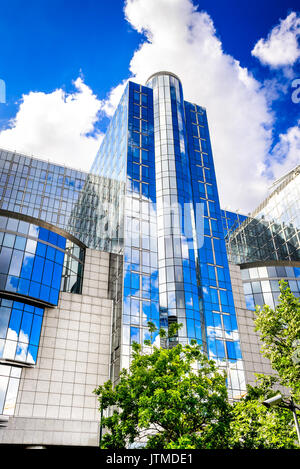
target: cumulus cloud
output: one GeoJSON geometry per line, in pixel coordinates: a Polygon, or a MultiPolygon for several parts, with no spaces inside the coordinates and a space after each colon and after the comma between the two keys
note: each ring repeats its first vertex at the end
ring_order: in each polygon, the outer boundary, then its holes
{"type": "Polygon", "coordinates": [[[168,70],[180,76],[183,86],[185,99],[207,107],[213,151],[222,206],[247,212],[264,198],[269,182],[266,172],[266,158],[271,140],[271,128],[273,117],[268,106],[268,100],[264,89],[245,68],[241,67],[238,61],[223,51],[221,42],[217,35],[212,19],[206,12],[198,11],[190,0],[128,0],[125,7],[125,14],[128,21],[137,31],[144,34],[146,38],[134,54],[130,66],[133,80],[142,83],[153,73],[160,70],[168,70]]]}
{"type": "Polygon", "coordinates": [[[68,93],[61,89],[57,89],[51,93],[33,92],[23,96],[16,117],[9,122],[8,128],[0,132],[0,147],[20,151],[47,159],[51,161],[77,168],[88,170],[98,149],[102,136],[95,128],[98,118],[98,114],[103,104],[93,93],[91,89],[84,83],[83,79],[79,77],[74,82],[74,92],[68,93]]]}
{"type": "Polygon", "coordinates": [[[300,16],[295,12],[291,12],[285,19],[281,19],[278,25],[273,28],[266,39],[260,39],[256,44],[252,51],[252,55],[258,58],[262,64],[270,66],[271,68],[275,68],[287,66],[292,66],[300,57],[300,48],[299,44],[300,30],[300,16]]]}
{"type": "MultiPolygon", "coordinates": [[[[255,79],[250,72],[231,56],[225,53],[210,16],[205,11],[198,11],[192,0],[126,0],[124,9],[125,17],[132,27],[143,35],[140,46],[134,53],[129,66],[130,79],[143,84],[150,75],[160,70],[167,70],[175,73],[181,78],[185,99],[207,108],[217,178],[222,206],[246,213],[254,208],[266,195],[271,179],[282,170],[289,169],[297,158],[295,139],[291,136],[297,133],[297,126],[281,137],[277,147],[271,154],[273,116],[270,105],[281,90],[275,83],[267,87],[255,79]]],[[[17,115],[9,124],[9,128],[0,132],[0,146],[27,152],[78,168],[89,169],[103,136],[95,131],[100,112],[112,116],[127,83],[126,78],[110,92],[106,100],[100,101],[80,77],[74,83],[75,91],[69,94],[59,88],[51,93],[33,93],[23,96],[17,115]]],[[[269,59],[273,52],[274,36],[298,38],[299,18],[293,13],[273,30],[267,40],[261,44],[260,50],[270,42],[269,59]]],[[[290,63],[298,54],[294,41],[290,39],[284,43],[290,46],[283,51],[289,51],[290,63]]],[[[276,60],[287,61],[281,53],[276,60]]]]}

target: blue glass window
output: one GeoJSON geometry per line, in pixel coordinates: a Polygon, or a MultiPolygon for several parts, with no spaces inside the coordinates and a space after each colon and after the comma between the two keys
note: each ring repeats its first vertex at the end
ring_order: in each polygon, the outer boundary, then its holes
{"type": "Polygon", "coordinates": [[[46,259],[45,262],[44,270],[43,274],[42,283],[43,283],[48,286],[52,285],[51,284],[52,277],[54,265],[55,264],[51,261],[46,259]]]}
{"type": "Polygon", "coordinates": [[[232,329],[230,318],[230,315],[223,315],[224,330],[225,329],[227,331],[231,331],[232,329]]]}
{"type": "Polygon", "coordinates": [[[225,358],[225,351],[224,342],[220,340],[216,339],[216,345],[217,357],[221,359],[225,358]]]}
{"type": "Polygon", "coordinates": [[[138,274],[132,273],[131,276],[131,287],[134,292],[138,291],[140,288],[140,276],[138,274]]]}
{"type": "Polygon", "coordinates": [[[234,359],[234,361],[237,357],[236,356],[236,351],[235,347],[234,342],[232,342],[226,341],[226,343],[227,355],[229,359],[234,359]]]}
{"type": "Polygon", "coordinates": [[[8,273],[8,271],[10,263],[12,253],[12,249],[2,247],[0,257],[0,273],[4,273],[4,274],[8,273]]]}
{"type": "Polygon", "coordinates": [[[67,256],[76,256],[81,260],[80,262],[71,257],[71,262],[66,262],[64,267],[64,262],[65,252],[44,243],[50,243],[63,249],[66,249],[66,239],[58,234],[39,226],[11,218],[9,220],[9,228],[26,236],[27,234],[40,240],[39,241],[22,236],[6,233],[4,237],[0,231],[0,241],[2,238],[2,248],[0,254],[0,288],[42,299],[48,298],[48,301],[57,303],[58,299],[58,292],[60,288],[63,267],[65,269],[64,274],[64,281],[62,287],[68,291],[80,293],[82,281],[82,271],[81,263],[84,258],[83,250],[68,240],[68,245],[67,256]],[[51,288],[41,288],[42,282],[45,287],[51,288]]]}
{"type": "Polygon", "coordinates": [[[296,278],[300,278],[300,268],[296,267],[294,267],[294,271],[295,275],[296,278]]]}
{"type": "Polygon", "coordinates": [[[254,299],[252,295],[246,295],[245,297],[246,301],[246,305],[247,309],[251,310],[255,310],[255,308],[254,299]]]}

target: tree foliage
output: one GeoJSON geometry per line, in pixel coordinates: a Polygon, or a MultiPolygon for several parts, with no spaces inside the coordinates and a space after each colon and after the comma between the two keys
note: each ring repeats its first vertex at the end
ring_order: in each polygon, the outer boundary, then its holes
{"type": "Polygon", "coordinates": [[[268,305],[257,309],[257,317],[255,321],[256,330],[260,332],[260,337],[263,343],[261,353],[270,360],[272,368],[277,372],[278,378],[278,383],[289,388],[291,394],[296,402],[300,403],[300,301],[292,293],[286,282],[281,281],[280,284],[280,294],[278,306],[273,311],[268,305]]]}
{"type": "Polygon", "coordinates": [[[229,446],[230,448],[239,449],[294,449],[298,448],[297,442],[297,436],[291,411],[277,406],[267,408],[261,403],[266,399],[272,397],[277,393],[271,388],[277,381],[276,377],[260,375],[256,386],[247,385],[247,393],[245,397],[232,405],[229,446]]]}
{"type": "Polygon", "coordinates": [[[109,416],[103,418],[102,423],[107,430],[103,437],[102,448],[124,448],[133,443],[145,441],[147,448],[224,448],[229,422],[230,408],[227,398],[227,392],[224,375],[217,370],[215,363],[204,355],[198,344],[194,342],[189,345],[183,346],[179,344],[169,349],[154,347],[152,353],[143,353],[141,345],[135,343],[133,347],[132,360],[129,370],[122,370],[119,382],[114,388],[110,380],[95,390],[98,395],[102,409],[114,408],[109,416]],[[200,366],[196,366],[197,361],[200,366]]]}

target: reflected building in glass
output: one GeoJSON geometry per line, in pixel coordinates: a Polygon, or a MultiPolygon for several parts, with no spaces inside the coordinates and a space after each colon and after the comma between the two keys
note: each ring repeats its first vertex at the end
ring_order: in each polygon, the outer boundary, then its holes
{"type": "MultiPolygon", "coordinates": [[[[111,373],[112,380],[117,381],[121,367],[128,367],[130,360],[130,346],[134,340],[143,343],[144,339],[149,338],[147,324],[150,320],[158,327],[167,328],[173,321],[182,324],[175,342],[187,343],[192,339],[196,339],[206,353],[227,371],[230,397],[240,395],[245,389],[242,358],[239,343],[237,324],[224,238],[220,208],[206,113],[204,108],[184,100],[182,86],[178,77],[169,72],[160,72],[150,77],[145,86],[129,82],[90,171],[105,184],[108,179],[114,188],[112,195],[107,191],[107,213],[99,227],[103,241],[102,248],[113,252],[110,285],[110,293],[114,303],[111,373]]],[[[153,340],[157,342],[159,337],[154,336],[153,340]]]]}
{"type": "MultiPolygon", "coordinates": [[[[93,389],[110,378],[117,383],[121,369],[130,365],[131,344],[149,339],[148,321],[165,330],[175,322],[183,325],[169,345],[186,344],[195,339],[207,354],[226,372],[229,398],[238,398],[245,392],[246,382],[252,382],[253,371],[267,370],[268,363],[257,361],[259,343],[249,319],[255,305],[268,301],[275,305],[278,295],[277,279],[286,277],[295,292],[299,292],[298,259],[299,247],[297,170],[278,183],[273,193],[253,215],[246,216],[220,209],[220,205],[206,112],[202,106],[185,101],[181,82],[174,73],[160,72],[151,76],[144,86],[129,81],[89,172],[83,172],[4,150],[0,154],[0,420],[10,419],[0,429],[0,443],[98,446],[99,415],[93,389]]],[[[155,333],[151,339],[156,345],[167,346],[155,333]]]]}
{"type": "Polygon", "coordinates": [[[101,217],[101,198],[99,194],[99,180],[93,175],[1,149],[0,210],[0,443],[27,445],[97,445],[99,422],[96,396],[91,393],[96,386],[109,378],[112,301],[108,298],[109,253],[93,249],[99,242],[96,231],[92,229],[101,217]]]}
{"type": "MultiPolygon", "coordinates": [[[[300,170],[300,165],[275,182],[269,195],[254,211],[238,223],[234,222],[230,230],[224,223],[224,231],[231,271],[240,337],[247,383],[254,384],[255,380],[254,373],[274,373],[268,361],[261,356],[260,351],[261,345],[258,333],[254,332],[255,307],[262,307],[266,304],[275,309],[280,298],[279,281],[283,280],[287,282],[290,289],[294,296],[300,298],[300,170]]],[[[225,210],[223,218],[234,220],[239,215],[233,213],[229,216],[225,210]]]]}

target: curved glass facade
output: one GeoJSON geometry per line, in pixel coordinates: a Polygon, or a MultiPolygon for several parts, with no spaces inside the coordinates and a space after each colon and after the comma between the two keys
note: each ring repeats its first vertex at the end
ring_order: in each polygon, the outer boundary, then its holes
{"type": "Polygon", "coordinates": [[[244,215],[240,214],[236,212],[232,212],[227,210],[221,210],[222,220],[223,230],[225,239],[241,225],[248,217],[244,215]]]}
{"type": "MultiPolygon", "coordinates": [[[[129,82],[106,134],[91,171],[105,182],[113,181],[118,190],[106,195],[111,208],[99,228],[103,234],[104,248],[113,250],[105,240],[111,241],[112,233],[118,241],[119,253],[124,254],[123,261],[117,255],[111,258],[110,292],[114,301],[112,353],[112,380],[118,379],[120,368],[129,366],[130,360],[130,346],[134,340],[141,343],[149,335],[147,324],[149,320],[166,329],[173,321],[183,324],[175,341],[186,343],[195,338],[208,354],[227,370],[231,395],[240,395],[245,388],[239,340],[216,181],[205,109],[184,101],[180,80],[172,73],[160,72],[150,77],[145,86],[129,82]],[[120,197],[124,193],[124,210],[120,197]]],[[[104,212],[110,207],[105,203],[104,212]]]]}
{"type": "Polygon", "coordinates": [[[229,257],[232,263],[240,264],[258,261],[277,260],[296,261],[300,261],[300,207],[299,203],[300,193],[300,165],[282,178],[278,182],[270,196],[239,226],[229,232],[227,238],[227,245],[229,257]]]}
{"type": "Polygon", "coordinates": [[[272,265],[255,265],[245,268],[241,265],[241,271],[246,302],[247,309],[251,310],[255,310],[256,306],[268,305],[272,308],[276,307],[278,303],[278,298],[280,294],[279,281],[283,280],[287,281],[292,292],[296,297],[300,297],[300,262],[297,266],[289,264],[284,265],[281,263],[275,263],[272,265]]]}
{"type": "Polygon", "coordinates": [[[61,290],[74,293],[81,293],[85,248],[66,237],[49,228],[41,225],[30,218],[7,212],[1,210],[0,215],[0,362],[0,410],[0,414],[13,415],[17,396],[22,367],[36,365],[44,311],[44,306],[57,306],[59,298],[59,294],[61,290]],[[11,362],[15,362],[19,366],[11,366],[11,362]]]}
{"type": "Polygon", "coordinates": [[[84,250],[66,238],[44,227],[16,218],[0,216],[0,290],[32,298],[53,305],[58,305],[60,287],[65,291],[69,291],[80,294],[83,269],[84,250]]]}

